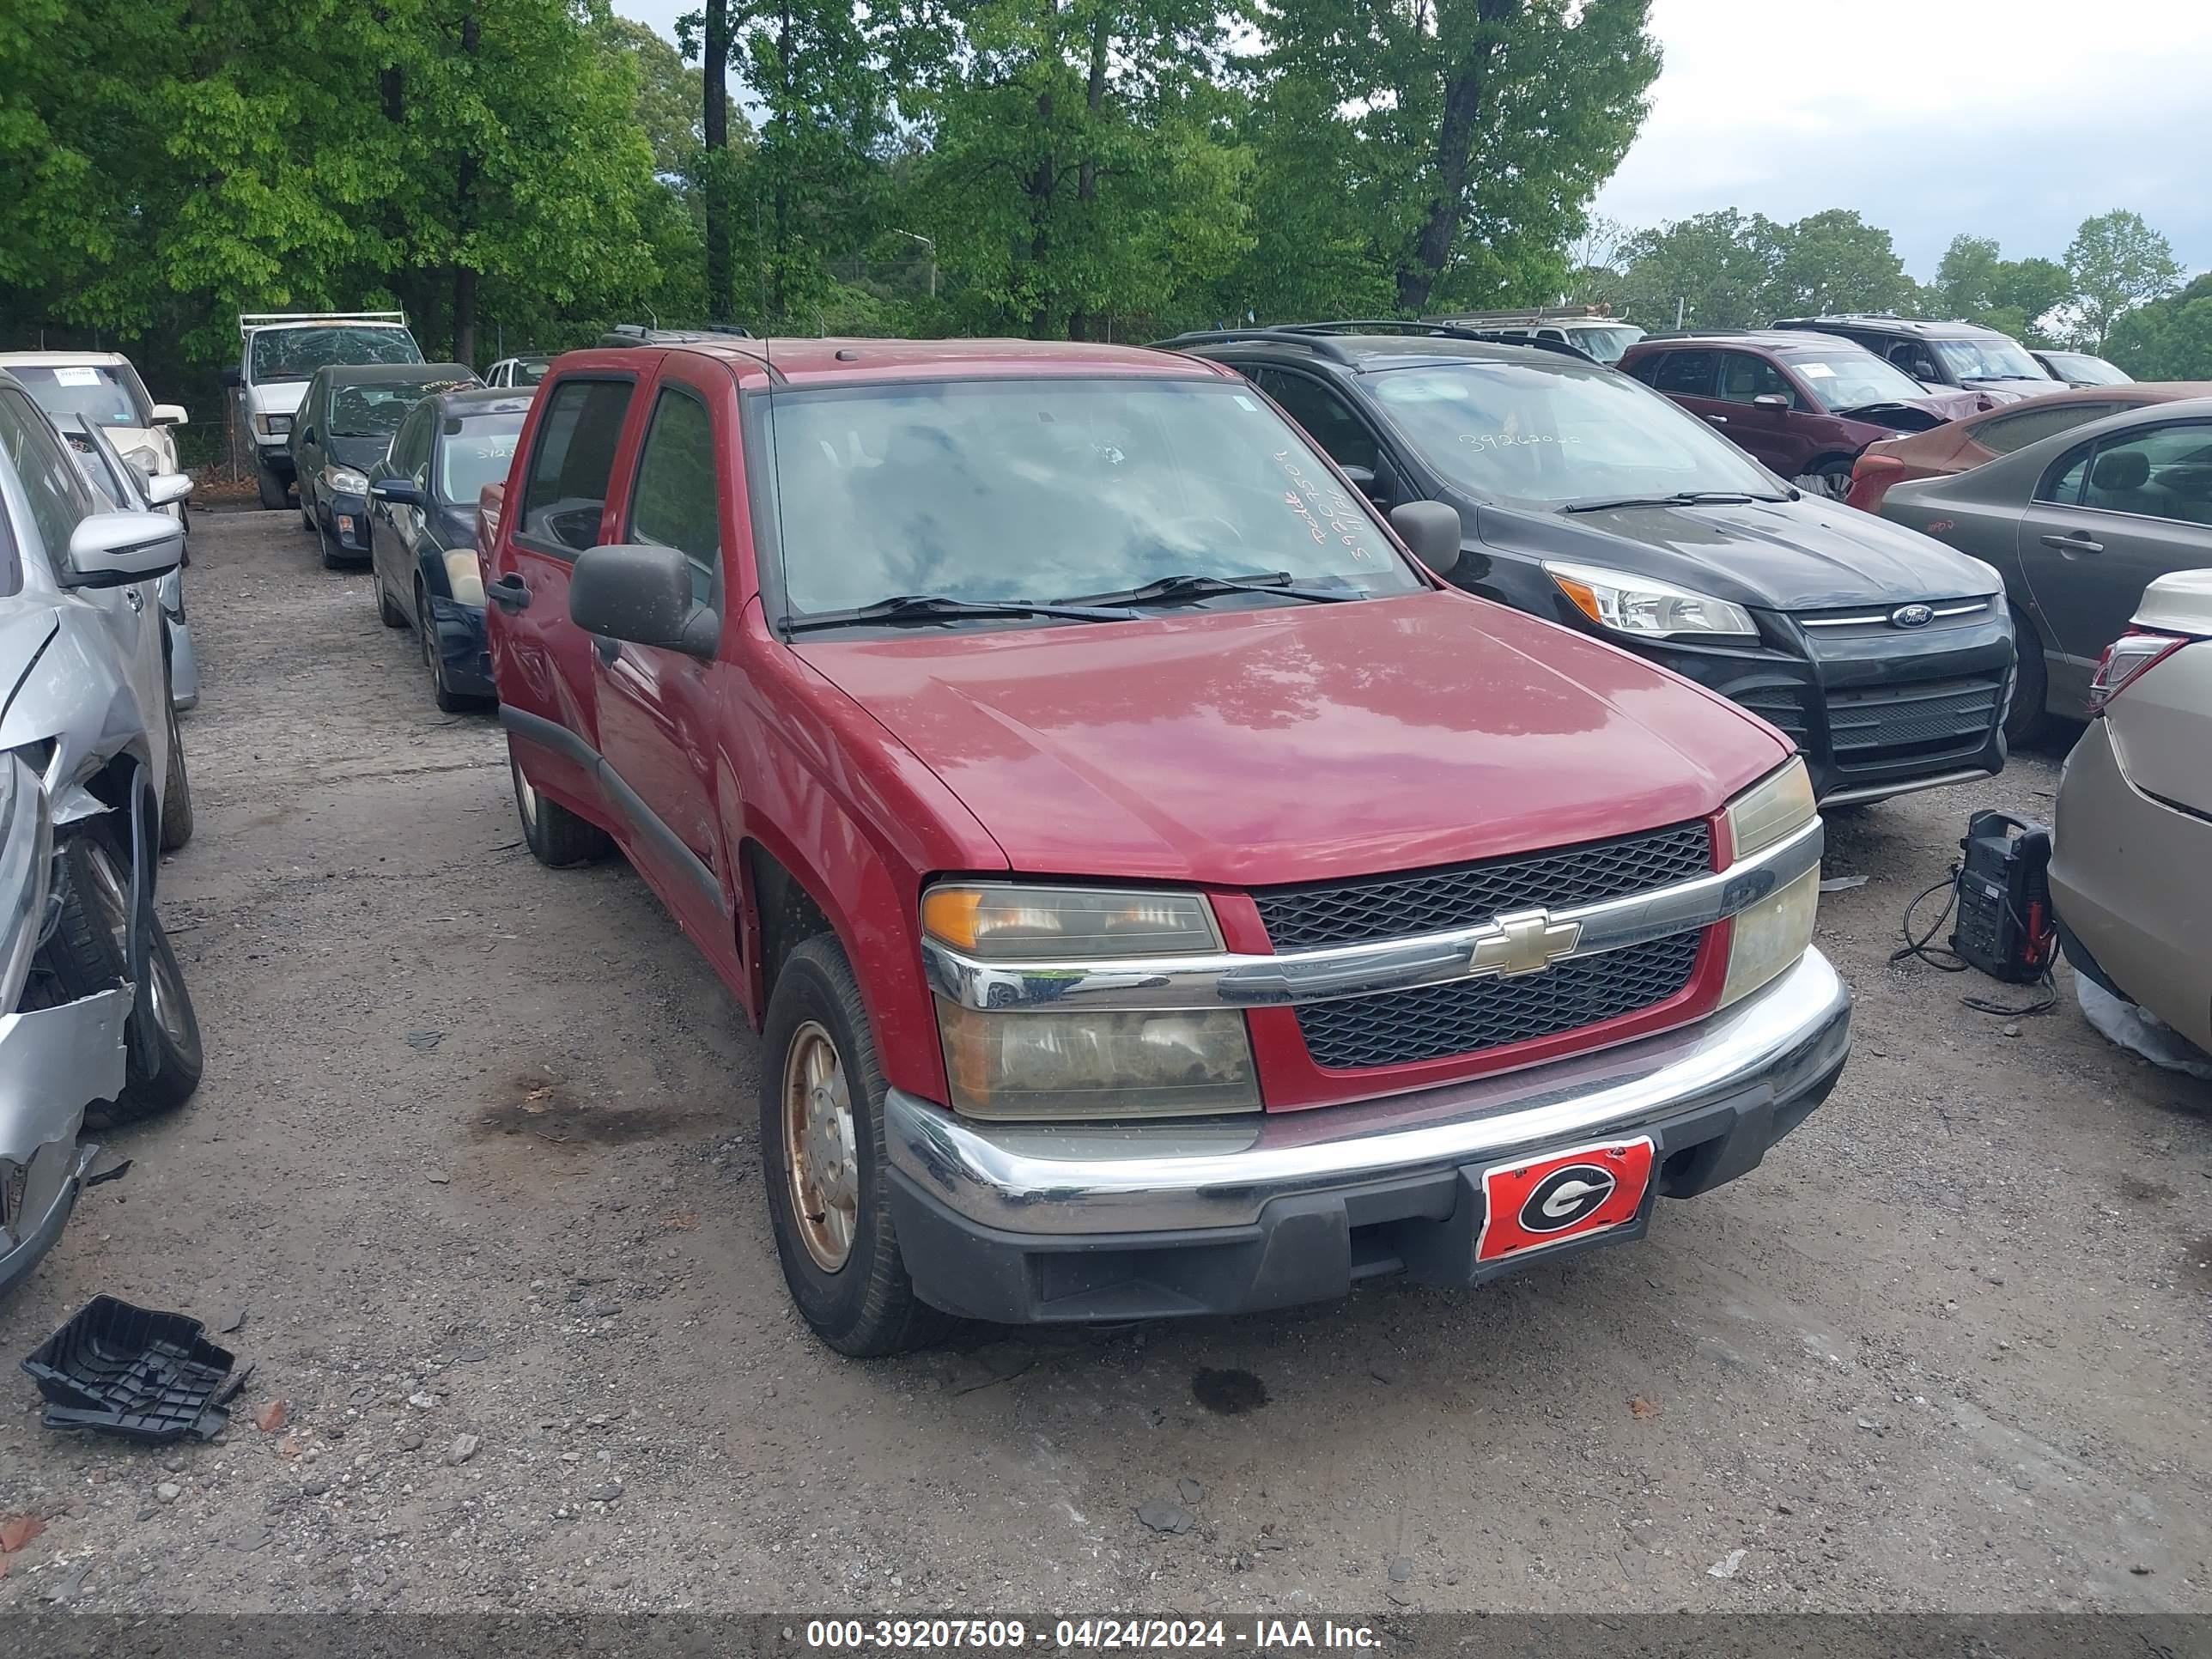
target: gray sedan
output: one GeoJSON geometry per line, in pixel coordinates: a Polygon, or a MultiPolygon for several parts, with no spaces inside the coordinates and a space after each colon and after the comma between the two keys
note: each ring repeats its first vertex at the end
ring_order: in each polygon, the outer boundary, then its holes
{"type": "Polygon", "coordinates": [[[1893,485],[1881,501],[1881,514],[1985,561],[2001,571],[2019,627],[2019,678],[2006,732],[2015,744],[2033,735],[2050,714],[2079,720],[2087,714],[2089,685],[2103,651],[2125,630],[2149,582],[2170,571],[2212,567],[2212,398],[2144,406],[2062,432],[1964,473],[1893,485]]]}

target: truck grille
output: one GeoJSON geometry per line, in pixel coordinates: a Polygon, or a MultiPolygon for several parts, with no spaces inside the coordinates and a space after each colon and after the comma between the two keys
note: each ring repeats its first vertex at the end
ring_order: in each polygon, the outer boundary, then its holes
{"type": "Polygon", "coordinates": [[[1542,973],[1512,978],[1468,980],[1410,991],[1307,1005],[1297,1011],[1301,1030],[1315,1064],[1333,1070],[1397,1065],[1462,1054],[1570,1031],[1654,1006],[1680,993],[1690,981],[1703,934],[1690,932],[1601,955],[1564,961],[1542,973]]]}
{"type": "Polygon", "coordinates": [[[1999,717],[2002,698],[2002,680],[1996,677],[1974,677],[1830,693],[1826,702],[1832,743],[1838,764],[1848,767],[1974,750],[1986,742],[1999,717]]]}
{"type": "Polygon", "coordinates": [[[1540,907],[1555,909],[1609,899],[1702,876],[1711,871],[1711,831],[1704,822],[1692,822],[1624,838],[1412,873],[1260,890],[1253,895],[1272,944],[1278,952],[1411,936],[1473,926],[1502,912],[1540,907]]]}

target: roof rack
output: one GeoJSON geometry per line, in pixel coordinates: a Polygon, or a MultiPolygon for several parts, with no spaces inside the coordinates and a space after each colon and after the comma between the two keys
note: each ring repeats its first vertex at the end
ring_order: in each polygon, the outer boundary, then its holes
{"type": "Polygon", "coordinates": [[[401,310],[378,311],[291,313],[250,313],[239,314],[238,323],[242,335],[258,328],[283,325],[328,323],[360,323],[388,324],[406,326],[405,313],[401,310]]]}
{"type": "Polygon", "coordinates": [[[1474,328],[1452,323],[1426,319],[1364,319],[1285,325],[1291,331],[1322,333],[1338,331],[1394,332],[1547,349],[1595,364],[1598,361],[1574,344],[1505,331],[1474,328]]]}
{"type": "Polygon", "coordinates": [[[1358,368],[1355,356],[1340,345],[1322,335],[1297,327],[1286,326],[1190,331],[1156,343],[1158,349],[1170,349],[1201,344],[1246,342],[1268,343],[1301,347],[1346,367],[1358,368]]]}

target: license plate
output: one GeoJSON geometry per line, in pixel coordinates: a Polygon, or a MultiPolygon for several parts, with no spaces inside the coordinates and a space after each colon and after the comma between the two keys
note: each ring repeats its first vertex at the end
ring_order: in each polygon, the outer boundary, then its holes
{"type": "Polygon", "coordinates": [[[1486,1170],[1482,1177],[1486,1213],[1476,1249],[1477,1261],[1495,1261],[1611,1230],[1636,1218],[1649,1188],[1655,1145],[1649,1136],[1590,1145],[1486,1170]]]}

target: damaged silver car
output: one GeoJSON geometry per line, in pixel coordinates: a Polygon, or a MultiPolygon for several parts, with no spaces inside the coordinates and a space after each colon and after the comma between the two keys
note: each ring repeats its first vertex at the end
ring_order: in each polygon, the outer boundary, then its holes
{"type": "Polygon", "coordinates": [[[202,1067],[201,1037],[180,969],[153,902],[174,740],[154,585],[182,559],[182,526],[162,514],[106,511],[54,428],[9,377],[0,373],[0,1291],[15,1283],[53,1244],[97,1152],[80,1138],[89,1108],[114,1124],[179,1106],[198,1085],[202,1067]]]}

